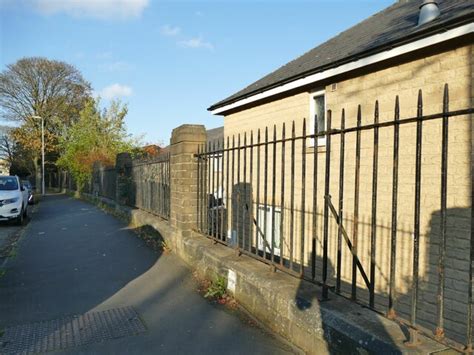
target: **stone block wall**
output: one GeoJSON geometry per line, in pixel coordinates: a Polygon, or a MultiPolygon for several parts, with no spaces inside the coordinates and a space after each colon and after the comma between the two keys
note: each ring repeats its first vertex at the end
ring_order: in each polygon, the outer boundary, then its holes
{"type": "MultiPolygon", "coordinates": [[[[473,61],[474,45],[465,45],[439,53],[418,57],[390,67],[331,83],[323,87],[316,87],[269,102],[258,104],[225,116],[224,136],[229,137],[253,133],[255,142],[259,128],[263,143],[265,127],[269,128],[269,142],[273,139],[273,126],[277,126],[277,139],[281,137],[282,124],[286,124],[286,137],[291,136],[291,123],[295,121],[297,137],[302,135],[303,118],[306,118],[306,131],[311,132],[310,104],[311,92],[325,89],[327,109],[332,111],[332,128],[340,128],[341,110],[345,109],[346,127],[355,127],[358,105],[362,105],[362,125],[373,123],[375,99],[379,102],[381,122],[393,120],[395,97],[399,95],[401,119],[416,116],[418,90],[423,89],[423,114],[434,114],[442,111],[444,83],[448,83],[450,95],[449,109],[453,111],[472,107],[474,99],[473,78],[473,61]]],[[[467,291],[469,284],[469,252],[472,224],[472,138],[473,134],[472,115],[454,117],[449,121],[448,196],[448,220],[446,262],[445,323],[447,336],[463,342],[466,336],[467,291]]],[[[290,163],[291,146],[286,142],[285,175],[281,174],[281,145],[276,148],[276,167],[273,171],[272,145],[269,146],[269,191],[266,204],[271,205],[271,180],[275,170],[277,190],[275,205],[281,208],[284,224],[281,253],[287,257],[292,245],[295,260],[302,260],[306,268],[311,262],[311,239],[315,235],[319,277],[321,266],[323,226],[325,146],[320,146],[316,152],[319,170],[317,176],[313,176],[314,149],[309,138],[306,143],[306,181],[303,187],[301,178],[302,140],[295,142],[295,187],[291,190],[290,163]],[[296,215],[291,229],[289,204],[293,196],[296,215]],[[317,183],[317,207],[313,209],[312,196],[314,178],[317,183]],[[305,221],[302,228],[302,196],[306,194],[305,221]],[[282,207],[280,189],[283,175],[285,179],[284,205],[282,207]],[[312,217],[315,210],[317,217],[317,231],[312,231],[312,217]]],[[[437,322],[436,295],[438,280],[437,266],[439,253],[441,160],[441,119],[423,123],[423,145],[421,193],[420,280],[418,323],[432,330],[437,322]]],[[[408,318],[412,290],[416,124],[408,124],[400,128],[399,175],[396,276],[397,301],[396,310],[400,316],[408,318]]],[[[377,308],[386,312],[389,276],[392,185],[393,127],[379,129],[379,148],[375,290],[377,308]]],[[[362,264],[368,274],[370,264],[370,250],[372,187],[373,129],[361,133],[361,154],[358,247],[362,264]]],[[[353,229],[355,168],[355,133],[345,134],[344,225],[350,237],[353,229]]],[[[333,135],[331,147],[331,168],[330,191],[333,203],[337,208],[339,184],[340,138],[333,135]]],[[[337,225],[331,216],[329,230],[330,282],[334,284],[337,253],[337,225]]],[[[256,157],[260,153],[262,165],[265,153],[263,148],[253,148],[254,163],[252,187],[254,206],[264,203],[263,174],[260,181],[260,196],[256,196],[256,170],[264,168],[257,166],[256,157]]],[[[343,243],[342,256],[343,291],[350,292],[352,263],[349,249],[343,243]]],[[[368,301],[367,287],[358,273],[358,298],[364,302],[368,301]]],[[[232,197],[232,190],[226,193],[232,197]]]]}
{"type": "Polygon", "coordinates": [[[204,126],[200,125],[183,125],[174,129],[172,133],[170,151],[171,196],[171,211],[170,220],[171,226],[175,227],[185,232],[189,232],[196,228],[197,218],[197,187],[198,183],[197,176],[197,159],[198,147],[206,143],[206,134],[204,126]]]}

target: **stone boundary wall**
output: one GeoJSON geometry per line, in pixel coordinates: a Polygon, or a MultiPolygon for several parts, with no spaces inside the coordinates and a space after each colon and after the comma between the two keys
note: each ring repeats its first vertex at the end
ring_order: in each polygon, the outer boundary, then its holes
{"type": "MultiPolygon", "coordinates": [[[[95,203],[126,220],[134,227],[151,226],[160,234],[176,255],[183,259],[189,266],[203,276],[213,279],[219,274],[228,280],[227,287],[241,305],[271,329],[308,353],[320,354],[337,352],[346,353],[372,352],[377,353],[402,353],[406,352],[425,353],[444,351],[447,347],[422,336],[422,342],[415,350],[405,347],[406,333],[399,324],[389,320],[379,314],[331,293],[329,302],[320,302],[321,287],[281,272],[275,272],[267,265],[246,256],[240,256],[231,248],[216,244],[196,231],[197,211],[197,157],[198,146],[206,142],[205,126],[191,125],[184,125],[173,130],[170,149],[171,202],[170,207],[170,219],[166,220],[145,211],[128,207],[126,201],[120,194],[120,185],[117,186],[117,196],[114,200],[90,194],[81,195],[89,201],[95,203]]],[[[118,169],[118,179],[122,176],[118,169]]]]}
{"type": "Polygon", "coordinates": [[[366,308],[331,293],[329,301],[321,302],[321,287],[281,272],[272,272],[268,266],[247,256],[237,256],[234,250],[215,243],[201,234],[191,231],[186,233],[174,226],[169,222],[147,212],[118,204],[112,200],[87,194],[82,194],[77,196],[128,222],[132,228],[147,226],[156,230],[171,248],[171,252],[178,256],[193,270],[203,277],[214,280],[217,274],[226,278],[228,288],[240,305],[270,329],[309,354],[356,353],[385,353],[396,354],[409,353],[414,354],[447,353],[452,350],[424,336],[420,336],[421,343],[416,349],[405,345],[406,335],[404,327],[366,308]]]}

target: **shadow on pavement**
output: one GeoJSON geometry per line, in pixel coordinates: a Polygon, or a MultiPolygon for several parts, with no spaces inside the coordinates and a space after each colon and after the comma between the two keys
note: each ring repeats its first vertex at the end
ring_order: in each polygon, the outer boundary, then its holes
{"type": "MultiPolygon", "coordinates": [[[[196,284],[188,268],[176,257],[151,250],[144,241],[131,234],[137,232],[143,233],[143,228],[137,231],[124,226],[122,222],[90,205],[61,194],[45,197],[37,214],[27,230],[25,242],[6,276],[0,280],[0,327],[4,328],[16,325],[60,318],[66,315],[78,315],[128,306],[134,307],[147,327],[147,332],[141,335],[120,338],[105,342],[69,349],[70,353],[151,353],[162,352],[201,353],[245,353],[255,351],[262,353],[287,353],[293,349],[276,341],[272,335],[243,323],[241,319],[206,301],[196,291],[196,284]]],[[[155,234],[151,240],[159,243],[161,236],[155,234]]],[[[42,339],[52,335],[44,334],[42,339]]]]}

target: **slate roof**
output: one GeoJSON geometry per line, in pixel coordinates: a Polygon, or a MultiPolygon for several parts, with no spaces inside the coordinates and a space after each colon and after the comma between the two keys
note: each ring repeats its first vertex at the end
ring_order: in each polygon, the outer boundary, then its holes
{"type": "Polygon", "coordinates": [[[222,126],[217,128],[207,130],[206,132],[207,136],[207,142],[214,142],[221,141],[224,137],[224,127],[222,126]]]}
{"type": "Polygon", "coordinates": [[[419,10],[422,0],[409,0],[402,2],[398,2],[359,23],[276,70],[238,92],[211,106],[207,110],[213,110],[239,100],[308,75],[312,74],[370,55],[383,51],[388,48],[411,42],[438,32],[474,21],[474,0],[438,0],[441,14],[438,18],[427,24],[417,27],[419,10]]]}
{"type": "MultiPolygon", "coordinates": [[[[207,139],[207,143],[212,143],[220,141],[222,141],[224,137],[224,126],[220,126],[222,127],[213,128],[213,129],[206,130],[207,139]]],[[[165,154],[170,152],[170,147],[169,145],[165,147],[160,147],[159,154],[158,156],[165,154]]],[[[0,129],[1,131],[1,127],[0,125],[0,129]]]]}

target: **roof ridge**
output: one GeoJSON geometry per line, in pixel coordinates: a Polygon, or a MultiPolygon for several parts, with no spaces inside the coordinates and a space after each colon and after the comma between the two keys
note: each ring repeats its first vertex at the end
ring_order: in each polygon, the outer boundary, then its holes
{"type": "MultiPolygon", "coordinates": [[[[353,28],[363,24],[363,23],[368,21],[374,17],[381,14],[391,8],[398,5],[403,5],[407,3],[399,3],[397,2],[373,14],[357,23],[350,27],[340,32],[334,36],[326,40],[315,47],[312,48],[307,51],[301,55],[287,63],[275,70],[275,71],[286,66],[295,61],[296,61],[307,54],[323,45],[328,42],[333,40],[352,30],[353,28]]],[[[274,72],[274,71],[270,73],[268,74],[270,74],[274,72]]]]}
{"type": "MultiPolygon", "coordinates": [[[[350,27],[340,32],[334,36],[327,39],[303,53],[285,64],[279,66],[273,70],[264,75],[261,79],[263,79],[286,67],[291,66],[291,64],[297,61],[301,58],[323,45],[330,41],[334,40],[342,35],[347,32],[367,21],[375,16],[379,15],[394,6],[401,4],[402,3],[395,3],[373,14],[357,23],[350,27]]],[[[254,81],[246,86],[240,91],[242,91],[258,83],[254,81]]],[[[254,88],[256,90],[252,90],[258,92],[259,88],[254,88]]]]}
{"type": "Polygon", "coordinates": [[[447,26],[457,25],[473,16],[474,0],[460,0],[454,1],[438,0],[442,9],[442,14],[438,19],[422,27],[417,27],[418,10],[421,0],[412,0],[405,2],[397,2],[371,15],[347,29],[328,39],[294,59],[277,68],[230,96],[207,109],[211,110],[284,84],[339,64],[345,62],[379,52],[387,48],[429,36],[447,26]]]}

